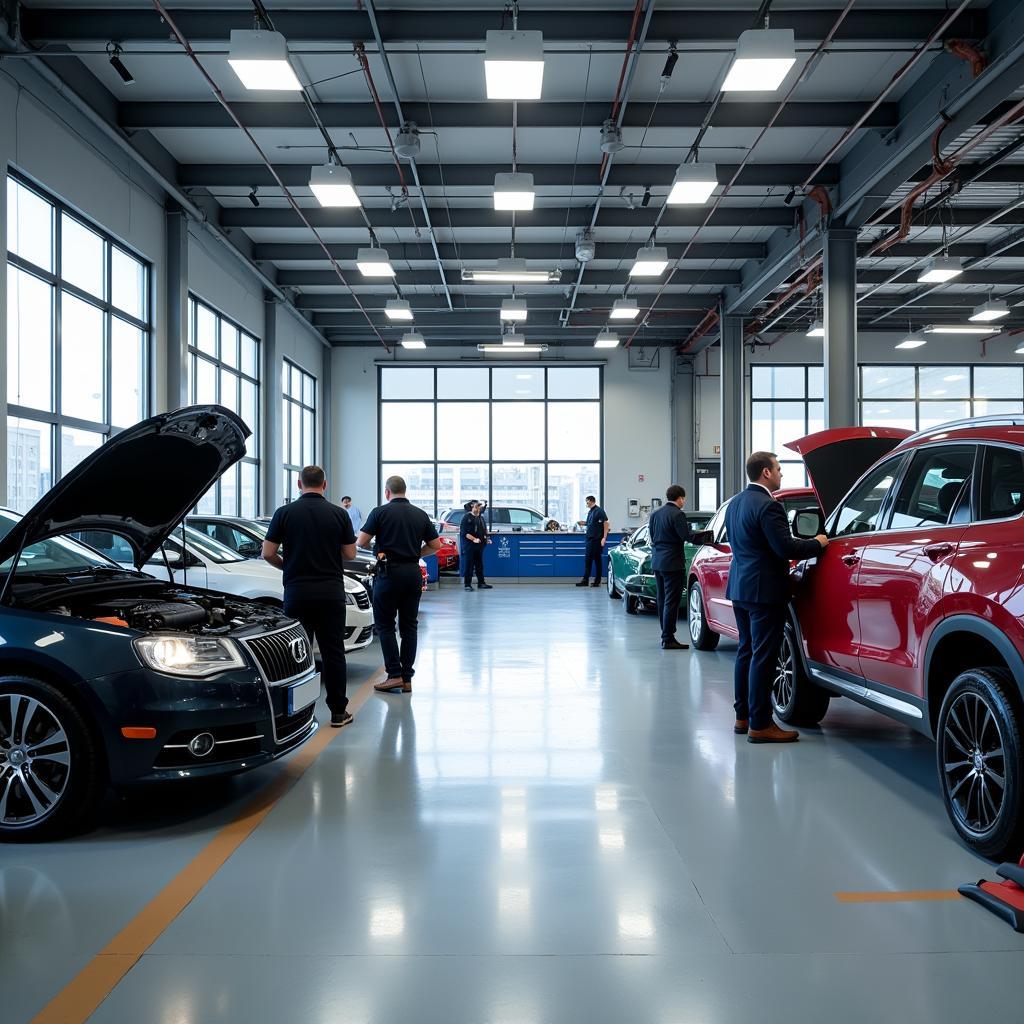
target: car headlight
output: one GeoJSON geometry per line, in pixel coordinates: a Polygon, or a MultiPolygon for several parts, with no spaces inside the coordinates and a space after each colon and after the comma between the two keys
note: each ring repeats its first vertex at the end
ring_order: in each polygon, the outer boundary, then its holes
{"type": "Polygon", "coordinates": [[[350,592],[346,592],[345,596],[345,600],[347,605],[352,605],[357,604],[354,595],[350,592]]]}
{"type": "Polygon", "coordinates": [[[135,650],[144,665],[160,673],[196,678],[211,676],[229,670],[246,668],[246,663],[234,642],[226,639],[183,635],[145,637],[134,640],[135,650]]]}

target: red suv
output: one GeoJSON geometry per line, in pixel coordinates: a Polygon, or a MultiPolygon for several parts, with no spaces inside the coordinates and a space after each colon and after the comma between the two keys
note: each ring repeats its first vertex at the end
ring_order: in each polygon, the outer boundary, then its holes
{"type": "MultiPolygon", "coordinates": [[[[951,423],[912,435],[889,428],[854,428],[821,432],[786,446],[802,455],[821,507],[795,513],[794,532],[805,537],[820,531],[822,511],[830,545],[820,556],[794,565],[791,612],[773,693],[776,714],[786,722],[809,725],[821,721],[833,696],[846,696],[907,724],[936,741],[939,782],[949,817],[965,842],[984,856],[1019,855],[1024,829],[1024,417],[999,416],[951,423]]],[[[699,649],[714,648],[718,632],[736,636],[724,590],[729,550],[720,515],[715,517],[716,543],[701,550],[693,560],[690,577],[691,636],[699,649]]]]}

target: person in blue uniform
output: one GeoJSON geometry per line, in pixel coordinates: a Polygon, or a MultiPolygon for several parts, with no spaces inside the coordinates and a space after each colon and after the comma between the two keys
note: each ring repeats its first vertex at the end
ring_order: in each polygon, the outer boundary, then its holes
{"type": "Polygon", "coordinates": [[[397,691],[411,694],[418,637],[418,611],[422,590],[419,558],[436,553],[441,543],[436,529],[426,512],[412,505],[406,497],[407,485],[401,476],[390,476],[385,483],[386,504],[374,509],[367,518],[357,539],[358,547],[369,548],[375,537],[378,565],[372,595],[375,630],[380,640],[387,678],[375,684],[375,690],[386,693],[397,691]],[[396,640],[396,615],[401,644],[396,640]]]}
{"type": "Polygon", "coordinates": [[[596,587],[600,586],[602,574],[602,558],[610,527],[607,514],[597,503],[595,496],[589,494],[585,499],[588,511],[586,520],[578,521],[577,525],[585,526],[586,541],[585,564],[583,578],[575,585],[580,588],[589,585],[596,587]],[[590,572],[592,565],[594,569],[594,580],[590,584],[590,572]]]}
{"type": "Polygon", "coordinates": [[[781,486],[782,471],[775,452],[754,452],[745,463],[749,485],[728,503],[724,525],[733,556],[725,596],[732,603],[740,641],[735,660],[735,733],[748,735],[749,743],[793,742],[800,737],[796,731],[779,728],[772,718],[772,688],[787,618],[790,595],[790,562],[819,556],[829,543],[826,535],[806,540],[793,537],[783,506],[774,499],[781,486]]]}
{"type": "Polygon", "coordinates": [[[690,645],[678,641],[675,635],[679,608],[685,583],[686,565],[685,543],[694,541],[695,537],[683,509],[686,497],[684,488],[675,483],[666,489],[666,503],[650,515],[649,529],[652,552],[652,567],[655,577],[658,615],[661,626],[661,648],[667,650],[686,650],[690,645]]]}
{"type": "Polygon", "coordinates": [[[494,589],[485,580],[483,556],[485,547],[491,543],[482,513],[482,504],[474,501],[464,516],[460,526],[461,554],[465,591],[473,591],[472,578],[475,572],[479,589],[494,589]]]}

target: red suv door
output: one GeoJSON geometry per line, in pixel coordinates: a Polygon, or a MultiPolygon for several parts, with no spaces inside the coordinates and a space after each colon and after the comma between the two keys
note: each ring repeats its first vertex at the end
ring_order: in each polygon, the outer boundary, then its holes
{"type": "Polygon", "coordinates": [[[894,494],[880,531],[872,535],[862,554],[858,590],[860,613],[860,671],[866,680],[924,698],[920,662],[926,636],[941,617],[951,564],[971,517],[971,485],[977,448],[970,444],[940,444],[915,450],[894,494]]]}

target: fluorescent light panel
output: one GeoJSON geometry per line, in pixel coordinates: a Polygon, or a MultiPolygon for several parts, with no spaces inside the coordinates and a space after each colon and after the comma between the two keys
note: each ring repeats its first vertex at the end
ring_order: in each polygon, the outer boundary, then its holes
{"type": "Polygon", "coordinates": [[[365,277],[395,277],[395,271],[391,264],[387,251],[380,248],[360,248],[357,252],[356,266],[365,277]]]}
{"type": "Polygon", "coordinates": [[[351,172],[345,167],[329,164],[311,168],[310,188],[323,207],[359,207],[361,202],[354,188],[351,172]]]}
{"type": "Polygon", "coordinates": [[[522,299],[507,299],[502,302],[500,313],[500,320],[504,322],[522,322],[527,320],[528,314],[527,301],[522,299]]]}
{"type": "Polygon", "coordinates": [[[668,205],[698,205],[706,203],[718,184],[715,164],[705,165],[693,163],[680,165],[676,172],[672,188],[666,200],[668,205]]]}
{"type": "Polygon", "coordinates": [[[280,33],[260,30],[231,30],[228,62],[244,86],[250,90],[301,91],[302,87],[289,61],[286,40],[280,33]]]}
{"type": "Polygon", "coordinates": [[[663,247],[646,247],[639,250],[634,263],[630,270],[630,277],[656,277],[661,275],[668,266],[668,249],[663,247]]]}
{"type": "Polygon", "coordinates": [[[634,320],[638,315],[639,311],[637,301],[629,299],[619,299],[614,302],[610,315],[610,319],[615,320],[634,320]]]}
{"type": "Polygon", "coordinates": [[[806,334],[807,337],[825,337],[825,329],[822,321],[816,320],[806,334]]]}
{"type": "Polygon", "coordinates": [[[603,349],[617,348],[619,344],[619,338],[618,334],[608,331],[602,331],[597,336],[595,342],[595,348],[605,348],[603,349]]]}
{"type": "Polygon", "coordinates": [[[524,334],[515,332],[502,335],[502,345],[509,347],[516,347],[523,348],[526,344],[526,338],[524,334]]]}
{"type": "Polygon", "coordinates": [[[528,211],[534,208],[535,197],[534,180],[533,175],[528,173],[509,173],[503,172],[495,175],[493,200],[495,210],[504,211],[528,211]]]}
{"type": "Polygon", "coordinates": [[[930,259],[918,277],[918,283],[945,283],[961,275],[963,270],[960,258],[941,257],[930,259]]]}
{"type": "Polygon", "coordinates": [[[969,319],[973,322],[989,322],[1001,319],[1009,315],[1010,310],[1006,302],[1001,300],[996,300],[987,302],[975,308],[974,312],[969,319]]]}
{"type": "Polygon", "coordinates": [[[462,274],[463,281],[478,282],[533,283],[557,283],[561,277],[561,271],[529,270],[525,259],[502,259],[497,261],[493,269],[463,269],[462,274]]]}
{"type": "Polygon", "coordinates": [[[544,70],[543,33],[538,31],[505,31],[491,30],[486,33],[485,72],[487,98],[501,100],[537,100],[541,98],[544,70]]]}
{"type": "Polygon", "coordinates": [[[999,330],[997,327],[988,327],[964,325],[941,325],[937,326],[933,325],[926,328],[926,334],[956,335],[960,334],[979,335],[983,335],[995,333],[999,330]]]}
{"type": "Polygon", "coordinates": [[[403,348],[410,349],[424,349],[427,347],[424,337],[419,332],[408,332],[401,338],[401,344],[403,348]]]}
{"type": "Polygon", "coordinates": [[[794,32],[788,29],[755,29],[743,32],[739,38],[733,63],[722,86],[722,91],[768,92],[777,90],[796,61],[795,41],[794,32]]]}
{"type": "Polygon", "coordinates": [[[388,319],[395,321],[411,321],[414,319],[412,310],[409,301],[397,299],[387,300],[385,309],[385,313],[388,319]]]}
{"type": "Polygon", "coordinates": [[[548,345],[544,344],[538,345],[529,344],[521,346],[506,345],[500,344],[477,344],[477,350],[486,353],[525,354],[530,354],[544,352],[548,350],[548,345]]]}
{"type": "Polygon", "coordinates": [[[894,347],[900,349],[906,350],[919,348],[927,344],[926,339],[917,334],[910,334],[894,347]]]}

